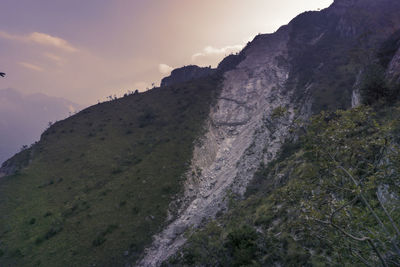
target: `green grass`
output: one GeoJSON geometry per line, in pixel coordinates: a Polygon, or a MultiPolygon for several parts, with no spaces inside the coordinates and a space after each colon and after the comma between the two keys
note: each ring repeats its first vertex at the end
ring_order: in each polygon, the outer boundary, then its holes
{"type": "MultiPolygon", "coordinates": [[[[137,259],[151,240],[151,236],[161,229],[166,219],[168,206],[173,198],[181,192],[181,182],[190,163],[194,142],[201,133],[211,105],[216,98],[221,78],[215,76],[167,88],[157,88],[142,94],[132,95],[113,101],[93,106],[68,119],[56,123],[43,133],[40,141],[30,149],[32,157],[30,164],[15,175],[0,179],[0,266],[91,266],[119,266],[137,259]],[[124,256],[125,251],[129,251],[129,256],[124,256]]],[[[14,160],[16,165],[25,165],[27,157],[18,155],[14,160]],[[24,164],[19,159],[24,158],[24,164]]]]}

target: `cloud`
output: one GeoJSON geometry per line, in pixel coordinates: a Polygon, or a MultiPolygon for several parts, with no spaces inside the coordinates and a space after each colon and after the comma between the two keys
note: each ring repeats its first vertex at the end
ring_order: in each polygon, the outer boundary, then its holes
{"type": "Polygon", "coordinates": [[[16,41],[28,43],[33,43],[41,45],[46,46],[57,48],[67,52],[73,53],[78,51],[78,49],[73,46],[67,41],[63,39],[58,37],[52,36],[48,34],[38,32],[34,32],[30,34],[26,35],[15,35],[2,31],[0,31],[0,38],[16,41]]]}
{"type": "Polygon", "coordinates": [[[15,40],[22,41],[22,37],[20,36],[8,34],[7,32],[1,31],[0,32],[0,38],[11,40],[15,40]]]}
{"type": "Polygon", "coordinates": [[[29,40],[30,40],[39,44],[56,47],[66,51],[69,52],[77,52],[78,50],[67,42],[66,40],[56,37],[47,34],[36,32],[29,34],[29,40]]]}
{"type": "Polygon", "coordinates": [[[159,68],[160,73],[166,75],[170,74],[173,69],[172,67],[165,64],[159,64],[158,68],[159,68]]]}
{"type": "Polygon", "coordinates": [[[19,62],[20,65],[28,69],[40,72],[42,72],[45,70],[39,66],[26,62],[19,62]]]}
{"type": "Polygon", "coordinates": [[[216,64],[220,61],[226,56],[230,54],[238,52],[244,48],[244,45],[230,45],[232,46],[227,46],[220,48],[216,48],[212,46],[208,46],[204,48],[201,52],[193,54],[192,57],[192,61],[199,64],[200,65],[212,65],[216,64]]]}
{"type": "Polygon", "coordinates": [[[69,105],[68,108],[70,113],[72,113],[76,112],[76,109],[71,105],[69,105]]]}
{"type": "Polygon", "coordinates": [[[64,59],[57,55],[50,53],[44,53],[44,56],[49,59],[56,63],[58,65],[62,65],[64,63],[64,59]]]}

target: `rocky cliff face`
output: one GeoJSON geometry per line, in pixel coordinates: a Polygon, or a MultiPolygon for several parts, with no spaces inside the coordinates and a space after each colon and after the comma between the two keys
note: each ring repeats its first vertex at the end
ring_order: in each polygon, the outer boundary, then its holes
{"type": "Polygon", "coordinates": [[[176,69],[172,71],[170,76],[164,78],[161,82],[161,87],[169,86],[189,81],[194,80],[207,76],[212,75],[216,70],[209,67],[204,67],[204,68],[193,65],[189,65],[191,66],[187,66],[180,68],[176,69]]]}
{"type": "Polygon", "coordinates": [[[395,55],[389,66],[388,71],[387,73],[389,78],[393,81],[397,83],[400,83],[400,48],[395,55]]]}
{"type": "MultiPolygon", "coordinates": [[[[350,54],[366,29],[374,29],[380,26],[384,27],[381,31],[371,33],[365,40],[365,45],[384,40],[400,25],[395,12],[388,15],[381,12],[376,20],[356,12],[362,9],[380,8],[381,11],[393,8],[400,11],[400,6],[394,1],[372,1],[338,0],[329,8],[320,12],[309,12],[301,15],[275,33],[267,35],[259,35],[240,54],[242,60],[236,67],[224,73],[224,85],[216,105],[211,109],[207,126],[207,132],[199,145],[195,148],[191,170],[188,174],[180,211],[163,231],[155,237],[153,244],[146,252],[145,256],[137,265],[142,266],[157,266],[176,252],[185,242],[183,232],[190,227],[199,227],[205,219],[213,218],[217,212],[226,209],[226,201],[229,194],[242,195],[261,162],[266,164],[275,158],[285,140],[291,137],[291,127],[296,119],[305,120],[315,112],[326,109],[347,108],[360,102],[357,90],[362,64],[356,63],[350,54]],[[368,27],[356,22],[370,20],[368,27]]],[[[358,44],[358,49],[364,48],[358,44]]]]}
{"type": "Polygon", "coordinates": [[[200,145],[195,148],[191,171],[186,184],[186,192],[183,207],[177,218],[169,224],[167,228],[155,238],[155,242],[139,265],[144,266],[156,266],[173,254],[186,240],[181,234],[190,226],[199,226],[204,219],[211,218],[219,211],[225,208],[227,193],[243,194],[248,183],[261,162],[268,162],[273,159],[282,144],[289,135],[290,126],[296,118],[308,116],[309,112],[307,103],[303,103],[302,107],[291,102],[291,92],[285,91],[285,84],[289,75],[289,69],[279,62],[288,57],[287,44],[289,37],[289,28],[285,27],[273,35],[258,36],[244,52],[245,58],[236,68],[224,74],[224,85],[217,103],[210,112],[207,132],[200,145]],[[295,112],[297,107],[302,112],[295,112]],[[279,110],[281,114],[275,114],[279,110]]]}
{"type": "Polygon", "coordinates": [[[391,47],[390,56],[391,58],[388,65],[387,72],[387,78],[392,82],[399,83],[400,81],[400,31],[397,31],[395,35],[395,39],[394,37],[391,41],[390,49],[391,47]]]}

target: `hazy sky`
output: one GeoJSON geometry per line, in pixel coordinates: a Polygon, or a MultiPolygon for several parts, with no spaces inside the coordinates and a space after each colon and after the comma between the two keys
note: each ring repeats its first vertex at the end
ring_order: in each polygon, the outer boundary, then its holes
{"type": "Polygon", "coordinates": [[[112,94],[120,95],[129,90],[138,89],[142,90],[154,83],[159,84],[160,79],[173,68],[191,64],[215,66],[224,56],[237,51],[257,34],[273,32],[280,26],[287,23],[295,16],[304,11],[328,7],[334,0],[142,0],[0,0],[0,71],[7,72],[7,79],[0,79],[0,88],[12,87],[27,93],[42,92],[49,95],[63,97],[82,104],[92,104],[112,94]]]}

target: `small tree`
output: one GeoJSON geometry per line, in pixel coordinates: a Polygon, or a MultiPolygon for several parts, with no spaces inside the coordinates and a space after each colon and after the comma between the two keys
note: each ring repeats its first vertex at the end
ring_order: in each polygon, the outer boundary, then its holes
{"type": "Polygon", "coordinates": [[[318,190],[313,191],[304,205],[306,210],[306,217],[320,225],[311,227],[313,232],[326,237],[328,241],[341,249],[343,253],[348,253],[366,264],[375,266],[379,263],[384,266],[400,264],[400,233],[398,225],[400,214],[397,208],[400,204],[398,200],[389,201],[384,199],[391,195],[399,196],[400,172],[400,150],[393,137],[391,123],[381,124],[375,121],[373,112],[369,108],[362,107],[349,111],[340,111],[333,114],[324,113],[314,119],[308,131],[307,138],[307,155],[316,168],[318,174],[314,182],[318,184],[318,190]],[[387,193],[383,193],[382,188],[386,188],[387,193]],[[332,229],[336,230],[336,234],[332,234],[332,229]]]}

